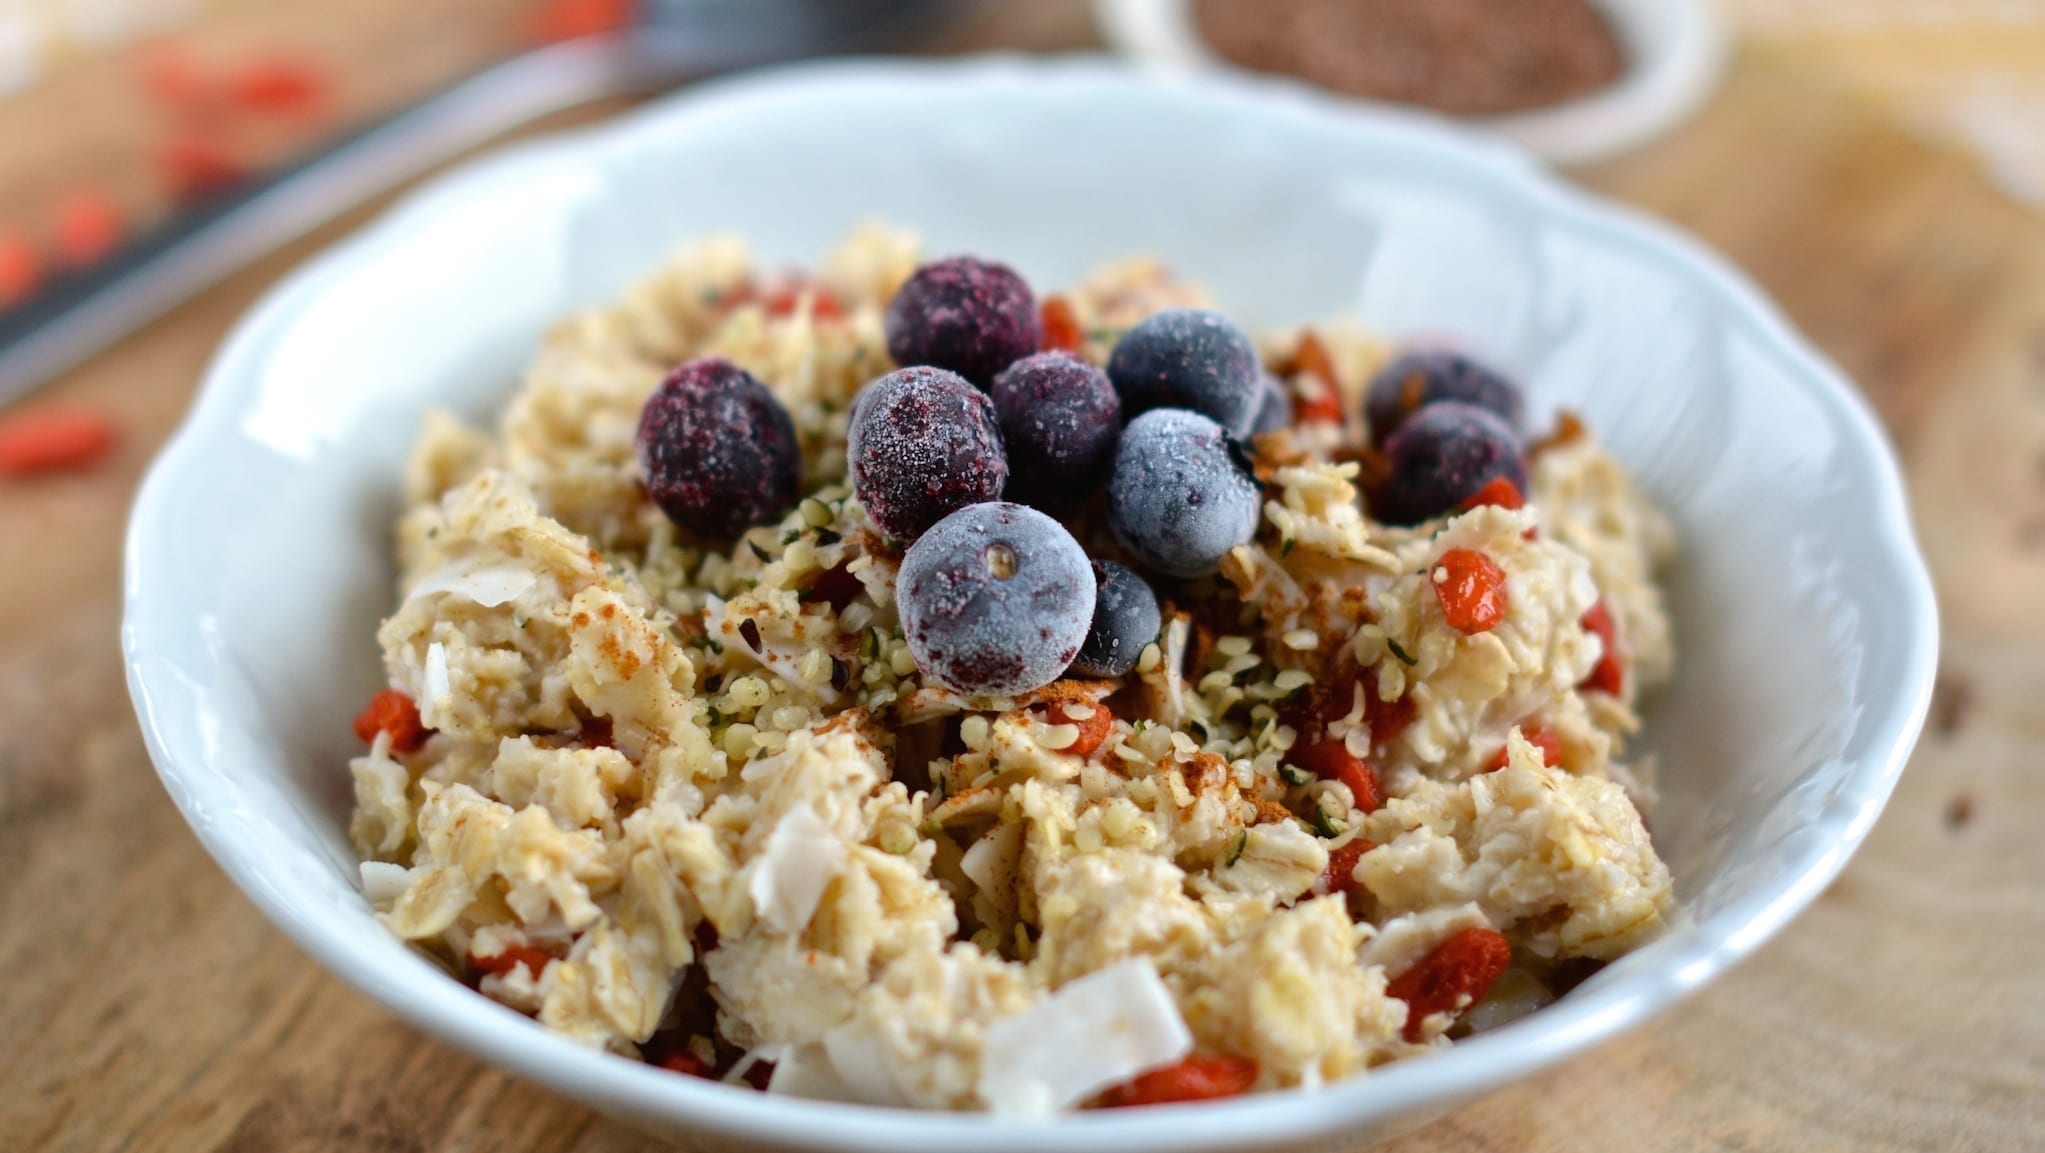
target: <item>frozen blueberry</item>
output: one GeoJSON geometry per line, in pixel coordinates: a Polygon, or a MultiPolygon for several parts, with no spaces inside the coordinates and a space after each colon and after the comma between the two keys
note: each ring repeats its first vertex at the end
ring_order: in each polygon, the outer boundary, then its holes
{"type": "Polygon", "coordinates": [[[1098,560],[1092,563],[1096,587],[1096,602],[1090,631],[1069,671],[1096,677],[1120,677],[1134,668],[1144,648],[1158,637],[1162,624],[1161,610],[1153,589],[1137,573],[1113,561],[1098,560]]]}
{"type": "Polygon", "coordinates": [[[792,420],[777,398],[758,380],[728,360],[703,357],[683,363],[667,376],[643,407],[636,437],[637,456],[648,494],[670,519],[689,531],[708,537],[729,538],[752,526],[775,520],[797,501],[800,486],[801,459],[792,420]]]}
{"type": "Polygon", "coordinates": [[[1010,474],[993,404],[987,396],[954,373],[938,368],[918,366],[894,371],[869,383],[856,398],[848,429],[848,467],[855,490],[872,521],[894,540],[908,544],[945,516],[968,505],[998,499],[1010,474]]]}
{"type": "Polygon", "coordinates": [[[1292,415],[1290,399],[1284,386],[1269,372],[1260,373],[1260,397],[1256,414],[1250,429],[1250,435],[1261,435],[1276,431],[1290,424],[1292,415]]]}
{"type": "Polygon", "coordinates": [[[1041,332],[1036,302],[1026,282],[1008,266],[967,256],[956,256],[921,265],[902,285],[887,306],[884,323],[888,352],[899,366],[928,365],[953,371],[985,389],[999,371],[1038,348],[1041,332]]]}
{"type": "Polygon", "coordinates": [[[1461,354],[1441,349],[1412,350],[1393,359],[1374,376],[1367,390],[1365,413],[1373,438],[1382,446],[1414,412],[1439,401],[1460,401],[1490,410],[1515,430],[1521,423],[1523,403],[1519,389],[1497,372],[1461,354]]]}
{"type": "Polygon", "coordinates": [[[1041,687],[1060,677],[1081,648],[1096,610],[1095,580],[1084,550],[1059,523],[1032,508],[1008,502],[991,502],[962,508],[935,524],[906,551],[896,578],[896,600],[905,638],[920,671],[953,689],[972,694],[1014,695],[1041,687]]]}
{"type": "Polygon", "coordinates": [[[1063,510],[1090,494],[1104,479],[1121,426],[1121,402],[1104,372],[1071,354],[1055,351],[1036,354],[1015,362],[995,377],[991,391],[1009,461],[1008,499],[1055,511],[1063,510]]]}
{"type": "Polygon", "coordinates": [[[1459,401],[1444,401],[1427,405],[1406,419],[1385,447],[1390,473],[1381,491],[1381,508],[1372,510],[1389,523],[1410,525],[1453,511],[1494,477],[1506,476],[1524,492],[1526,486],[1525,461],[1512,428],[1492,410],[1459,401]]]}
{"type": "Polygon", "coordinates": [[[1258,357],[1248,337],[1225,317],[1207,310],[1169,309],[1147,317],[1123,334],[1113,351],[1107,371],[1122,400],[1125,415],[1133,417],[1157,408],[1183,408],[1204,414],[1238,436],[1249,431],[1264,398],[1258,357]]]}
{"type": "Polygon", "coordinates": [[[1260,491],[1239,443],[1212,419],[1181,409],[1158,409],[1138,417],[1122,431],[1107,490],[1110,527],[1125,547],[1150,569],[1172,577],[1195,577],[1213,571],[1223,556],[1252,537],[1259,518],[1260,491]]]}

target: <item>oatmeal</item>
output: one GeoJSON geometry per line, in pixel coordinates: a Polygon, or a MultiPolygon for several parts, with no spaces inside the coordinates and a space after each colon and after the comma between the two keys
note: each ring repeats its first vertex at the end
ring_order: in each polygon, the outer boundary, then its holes
{"type": "Polygon", "coordinates": [[[912,238],[868,225],[806,275],[764,275],[730,238],[698,243],[611,306],[564,319],[548,336],[506,411],[487,429],[433,414],[412,457],[397,538],[398,601],[377,632],[390,680],[356,722],[368,750],[352,763],[364,890],[386,925],[486,995],[592,1047],[769,1091],[898,1106],[1032,1114],[1314,1086],[1437,1049],[1533,1010],[1657,932],[1671,912],[1671,878],[1647,836],[1652,775],[1624,755],[1639,695],[1671,672],[1670,630],[1655,577],[1674,549],[1667,523],[1578,421],[1529,441],[1516,388],[1480,364],[1441,350],[1394,351],[1345,323],[1247,337],[1159,264],[1125,261],[1045,300],[1005,266],[964,257],[921,264],[912,238]]]}

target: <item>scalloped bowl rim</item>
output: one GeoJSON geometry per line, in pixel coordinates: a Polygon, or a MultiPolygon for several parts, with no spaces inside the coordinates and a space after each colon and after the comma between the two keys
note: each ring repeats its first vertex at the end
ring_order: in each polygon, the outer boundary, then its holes
{"type": "MultiPolygon", "coordinates": [[[[1566,186],[1519,152],[1427,116],[1357,106],[1292,85],[1247,77],[1208,77],[1196,89],[1206,97],[1260,101],[1271,116],[1304,118],[1454,158],[1542,212],[1684,269],[1755,337],[1797,369],[1796,381],[1840,432],[1873,507],[1872,532],[1899,601],[1888,624],[1909,631],[1906,664],[1867,702],[1868,754],[1847,760],[1823,811],[1829,835],[1800,846],[1777,882],[1643,949],[1628,972],[1607,974],[1508,1030],[1468,1039],[1442,1055],[1387,1066],[1314,1092],[1290,1091],[1201,1106],[1079,1114],[1044,1124],[819,1102],[734,1090],[593,1051],[450,983],[424,988],[413,973],[383,973],[316,909],[297,908],[263,877],[263,861],[203,822],[192,822],[209,853],[271,920],[334,973],[399,1016],[440,1039],[605,1110],[651,1117],[704,1132],[804,1147],[897,1153],[972,1147],[987,1153],[1036,1151],[1049,1140],[1062,1150],[1220,1150],[1323,1138],[1464,1100],[1577,1054],[1662,1011],[1754,951],[1825,888],[1870,830],[1904,766],[1928,710],[1936,650],[1936,610],[1929,577],[1914,541],[1902,482],[1888,443],[1867,404],[1740,272],[1670,227],[1566,186]]],[[[1095,59],[1028,61],[1004,56],[947,62],[887,60],[798,65],[709,83],[598,126],[513,146],[436,178],[284,278],[241,320],[209,366],[199,400],[149,471],[134,507],[126,543],[124,653],[131,691],[150,754],[168,792],[190,819],[195,776],[209,771],[170,745],[150,663],[178,661],[155,645],[150,574],[177,527],[169,505],[176,479],[202,463],[211,440],[230,431],[252,393],[251,366],[306,299],[498,182],[589,150],[629,146],[635,138],[686,131],[691,120],[760,99],[910,85],[954,91],[961,85],[1007,84],[1023,99],[1046,84],[1071,88],[1184,87],[1095,59]]]]}

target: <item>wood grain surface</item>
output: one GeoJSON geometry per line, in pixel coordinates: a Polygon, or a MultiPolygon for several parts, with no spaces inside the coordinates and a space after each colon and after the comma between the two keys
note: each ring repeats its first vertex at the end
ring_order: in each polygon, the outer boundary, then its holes
{"type": "MultiPolygon", "coordinates": [[[[2000,1150],[2045,1149],[2045,580],[2045,223],[1998,199],[1965,163],[1920,144],[1785,59],[1747,55],[1702,116],[1650,148],[1581,175],[1592,185],[1691,228],[1747,269],[1866,390],[1902,449],[1947,628],[1935,720],[1885,816],[1843,877],[1789,929],[1733,974],[1646,1028],[1391,1145],[1399,1153],[2000,1150]]],[[[118,413],[125,441],[91,474],[0,484],[0,1151],[239,1153],[623,1153],[657,1148],[631,1131],[425,1038],[329,976],[270,927],[204,855],[155,780],[130,711],[117,649],[120,535],[133,488],[151,452],[176,422],[210,353],[238,313],[333,231],[225,283],[62,381],[43,398],[118,413]]],[[[1061,2],[1003,16],[985,42],[1043,46],[1085,39],[1081,6],[1061,2]]],[[[467,59],[477,46],[444,34],[447,60],[467,59]]]]}

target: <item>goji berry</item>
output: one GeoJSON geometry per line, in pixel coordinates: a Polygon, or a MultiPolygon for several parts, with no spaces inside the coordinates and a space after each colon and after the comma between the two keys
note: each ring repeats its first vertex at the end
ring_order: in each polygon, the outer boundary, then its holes
{"type": "Polygon", "coordinates": [[[1091,715],[1081,718],[1071,717],[1066,711],[1068,704],[1075,702],[1055,701],[1046,706],[1045,723],[1054,725],[1071,724],[1077,726],[1079,734],[1075,741],[1062,751],[1084,759],[1090,756],[1101,747],[1109,734],[1114,718],[1112,713],[1104,703],[1091,702],[1091,715]]]}
{"type": "Polygon", "coordinates": [[[1337,848],[1330,853],[1329,862],[1315,886],[1315,892],[1327,894],[1344,894],[1361,887],[1354,877],[1354,871],[1361,857],[1378,846],[1368,839],[1359,837],[1337,848]]]}
{"type": "Polygon", "coordinates": [[[1291,361],[1292,374],[1305,373],[1316,378],[1322,387],[1311,396],[1296,395],[1294,399],[1294,419],[1296,423],[1341,423],[1343,418],[1336,372],[1329,351],[1312,331],[1304,333],[1291,361]]]}
{"type": "Polygon", "coordinates": [[[147,48],[139,59],[139,73],[142,86],[152,101],[174,112],[187,114],[202,108],[212,100],[213,92],[189,51],[175,42],[163,42],[147,48]]]}
{"type": "Polygon", "coordinates": [[[714,1080],[715,1074],[711,1065],[685,1049],[681,1049],[661,1055],[654,1063],[663,1069],[689,1076],[714,1080]]]}
{"type": "Polygon", "coordinates": [[[31,298],[41,286],[44,273],[42,257],[26,234],[16,230],[0,231],[0,310],[16,306],[31,298]]]}
{"type": "Polygon", "coordinates": [[[1355,706],[1357,686],[1362,686],[1364,723],[1369,727],[1373,744],[1382,744],[1394,739],[1411,723],[1416,711],[1415,704],[1407,694],[1391,701],[1382,700],[1379,693],[1376,667],[1357,671],[1352,665],[1347,676],[1334,679],[1325,687],[1317,686],[1302,696],[1299,701],[1283,706],[1283,718],[1305,739],[1316,737],[1331,723],[1348,715],[1355,706]]]}
{"type": "Polygon", "coordinates": [[[1424,1019],[1436,1013],[1457,1013],[1480,1000],[1511,962],[1511,947],[1503,935],[1487,927],[1471,926],[1452,934],[1412,968],[1390,981],[1385,993],[1406,1003],[1408,1011],[1403,1034],[1408,1041],[1420,1041],[1424,1019]]]}
{"type": "Polygon", "coordinates": [[[1605,602],[1601,599],[1580,619],[1581,626],[1599,637],[1602,643],[1601,656],[1591,671],[1579,685],[1580,689],[1602,691],[1616,696],[1620,694],[1623,686],[1623,675],[1617,656],[1615,623],[1605,602]]]}
{"type": "Polygon", "coordinates": [[[613,720],[607,717],[592,717],[582,722],[577,741],[585,748],[610,748],[615,749],[613,720]]]}
{"type": "MultiPolygon", "coordinates": [[[[1522,737],[1535,747],[1540,754],[1545,765],[1556,767],[1561,766],[1563,751],[1559,738],[1544,726],[1536,725],[1523,725],[1519,727],[1522,737]]],[[[1501,748],[1489,768],[1493,771],[1506,768],[1509,763],[1509,745],[1501,748]]]]}
{"type": "Polygon", "coordinates": [[[1325,739],[1301,747],[1296,745],[1286,756],[1290,763],[1324,780],[1338,780],[1350,788],[1355,809],[1366,813],[1374,811],[1383,803],[1382,785],[1374,769],[1350,752],[1343,740],[1325,739]]]}
{"type": "Polygon", "coordinates": [[[257,57],[242,65],[228,81],[227,90],[235,104],[247,110],[294,115],[308,115],[320,112],[326,105],[330,87],[326,72],[310,60],[284,55],[257,57]]]}
{"type": "Polygon", "coordinates": [[[64,264],[74,270],[100,263],[120,245],[124,229],[119,208],[105,193],[92,189],[80,189],[64,197],[57,208],[56,233],[58,254],[64,264]]]}
{"type": "Polygon", "coordinates": [[[372,743],[379,732],[389,733],[392,750],[401,754],[413,752],[422,746],[430,733],[423,723],[416,705],[410,697],[398,690],[386,689],[375,694],[353,723],[354,732],[364,743],[372,743]]]}
{"type": "Polygon", "coordinates": [[[536,42],[553,43],[621,29],[632,21],[636,5],[635,0],[546,0],[534,14],[529,25],[529,34],[536,42]]]}
{"type": "Polygon", "coordinates": [[[1497,476],[1488,481],[1460,505],[1461,509],[1467,511],[1483,506],[1494,506],[1510,510],[1516,510],[1524,507],[1526,502],[1524,496],[1518,487],[1508,476],[1497,476]]]}
{"type": "Polygon", "coordinates": [[[481,957],[471,954],[469,958],[472,965],[480,972],[500,977],[508,976],[514,968],[525,967],[534,979],[538,978],[549,963],[557,959],[552,953],[534,946],[511,944],[492,957],[481,957]]]}
{"type": "Polygon", "coordinates": [[[1193,1054],[1172,1065],[1152,1070],[1105,1091],[1098,1100],[1101,1107],[1116,1108],[1219,1099],[1244,1094],[1257,1082],[1259,1063],[1249,1058],[1220,1054],[1193,1054]]]}
{"type": "Polygon", "coordinates": [[[1054,350],[1077,354],[1084,345],[1084,336],[1075,311],[1069,300],[1063,296],[1055,295],[1046,299],[1040,307],[1040,324],[1042,332],[1040,348],[1046,351],[1054,350]]]}
{"type": "Polygon", "coordinates": [[[223,193],[245,182],[250,174],[246,166],[217,141],[190,134],[175,137],[164,145],[158,156],[159,171],[172,196],[181,201],[199,200],[223,193]]]}
{"type": "Polygon", "coordinates": [[[796,310],[804,293],[812,293],[812,315],[819,318],[829,318],[842,316],[842,307],[833,293],[829,289],[797,280],[789,280],[778,285],[764,295],[763,302],[769,316],[782,317],[790,315],[796,310]]]}
{"type": "Polygon", "coordinates": [[[111,448],[116,439],[115,428],[105,416],[84,410],[34,409],[0,417],[0,476],[25,476],[89,466],[111,448]]]}
{"type": "Polygon", "coordinates": [[[1441,556],[1430,574],[1445,620],[1453,627],[1466,634],[1480,633],[1495,627],[1507,613],[1505,575],[1495,562],[1483,553],[1467,549],[1450,549],[1441,556]]]}
{"type": "Polygon", "coordinates": [[[1373,744],[1383,744],[1393,740],[1408,727],[1416,715],[1417,707],[1410,695],[1402,695],[1394,700],[1388,701],[1382,699],[1378,689],[1376,670],[1367,670],[1362,683],[1364,687],[1365,721],[1369,727],[1373,744]]]}

